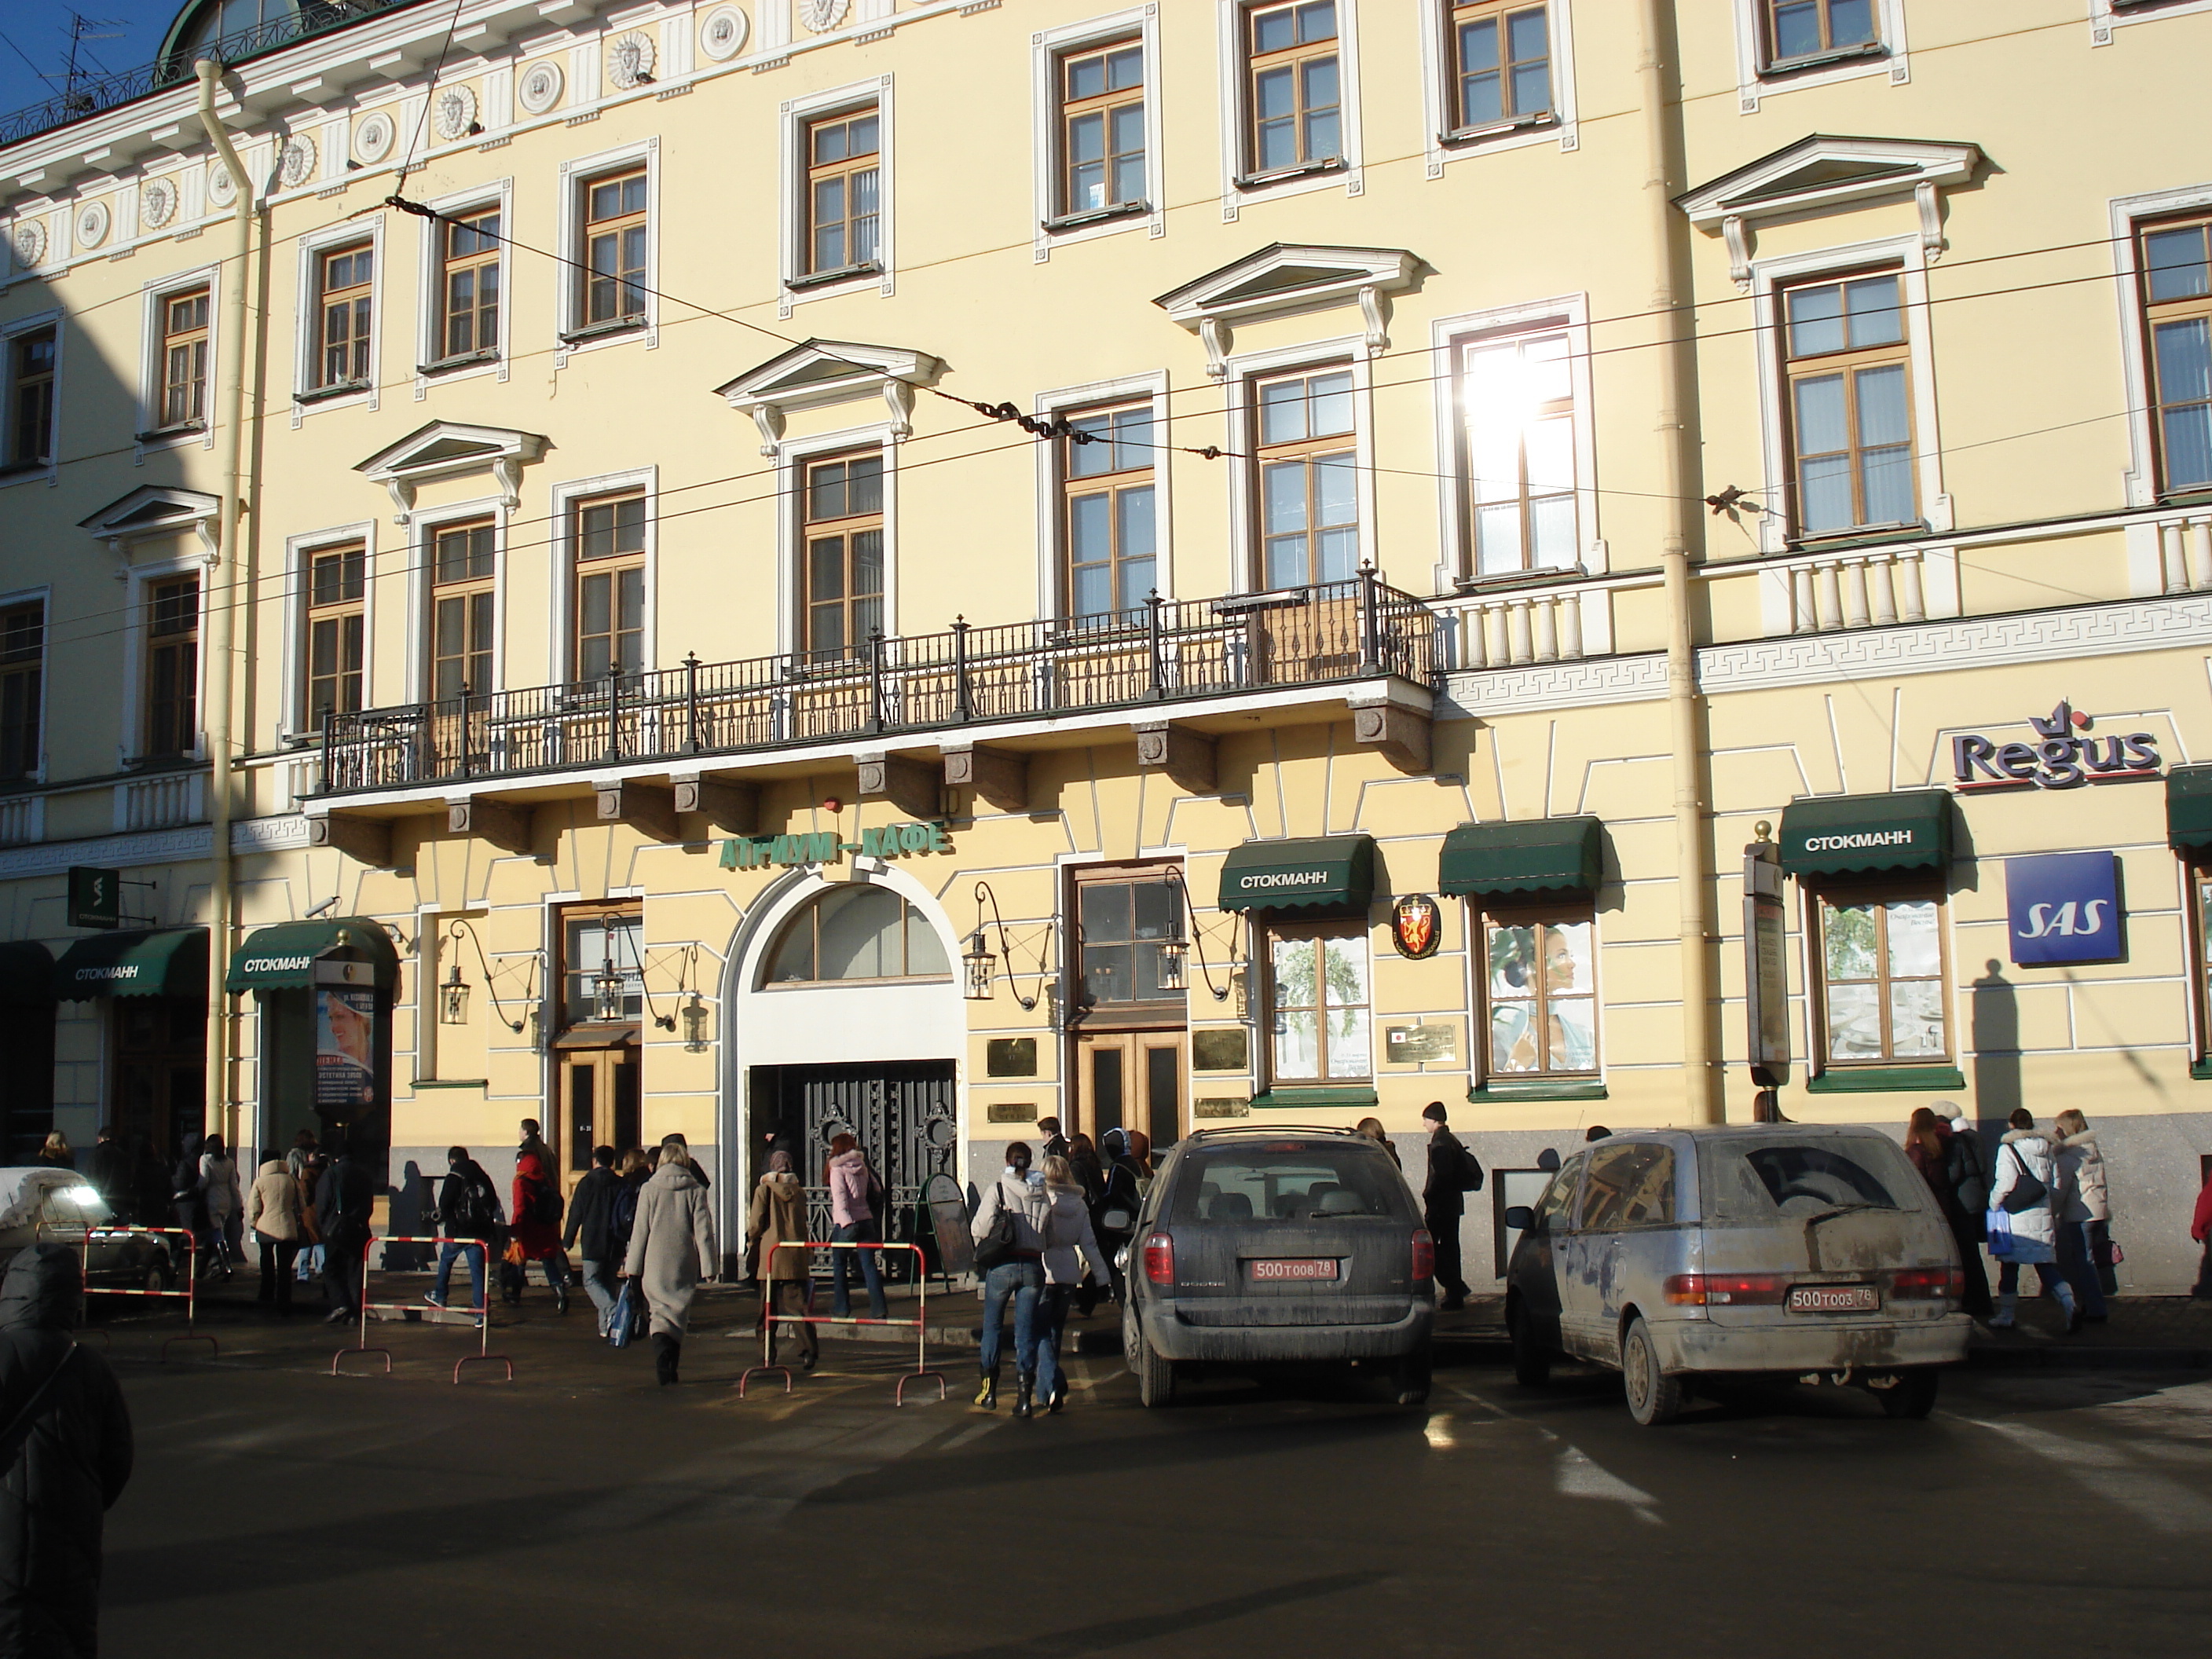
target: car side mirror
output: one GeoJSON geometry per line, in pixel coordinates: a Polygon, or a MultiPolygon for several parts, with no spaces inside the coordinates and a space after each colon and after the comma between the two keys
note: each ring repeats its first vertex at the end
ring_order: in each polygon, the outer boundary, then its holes
{"type": "Polygon", "coordinates": [[[1505,1226],[1510,1229],[1525,1231],[1533,1231],[1535,1225],[1535,1218],[1534,1210],[1528,1206],[1511,1206],[1505,1210],[1504,1218],[1505,1226]]]}

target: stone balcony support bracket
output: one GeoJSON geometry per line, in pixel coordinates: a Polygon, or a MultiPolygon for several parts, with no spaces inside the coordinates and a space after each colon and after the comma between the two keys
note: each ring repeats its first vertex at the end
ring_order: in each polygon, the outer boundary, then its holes
{"type": "Polygon", "coordinates": [[[344,812],[308,813],[306,817],[308,846],[336,849],[360,862],[378,868],[392,869],[392,820],[344,812]]]}
{"type": "Polygon", "coordinates": [[[678,811],[672,789],[641,780],[595,780],[596,817],[600,823],[625,823],[652,840],[672,845],[684,839],[676,817],[678,811]]]}
{"type": "Polygon", "coordinates": [[[1212,794],[1218,791],[1218,745],[1215,738],[1173,721],[1138,723],[1133,728],[1137,740],[1139,768],[1164,771],[1172,781],[1190,794],[1212,794]]]}
{"type": "Polygon", "coordinates": [[[1361,698],[1350,701],[1356,742],[1378,753],[1399,771],[1410,775],[1425,775],[1432,769],[1432,717],[1430,711],[1385,696],[1371,699],[1361,698]]]}
{"type": "Polygon", "coordinates": [[[1018,752],[982,744],[947,745],[941,750],[944,763],[944,782],[950,787],[967,787],[1000,811],[1013,812],[1028,811],[1030,801],[1028,757],[1018,752]]]}
{"type": "Polygon", "coordinates": [[[479,796],[447,799],[447,830],[455,835],[477,836],[510,854],[529,856],[535,855],[533,812],[530,806],[512,805],[479,796]]]}
{"type": "Polygon", "coordinates": [[[714,827],[732,835],[750,835],[757,832],[759,818],[759,786],[701,774],[675,775],[672,779],[674,811],[679,814],[694,813],[704,816],[714,827]]]}
{"type": "Polygon", "coordinates": [[[909,757],[881,751],[868,751],[857,756],[857,793],[862,801],[886,800],[914,819],[929,819],[941,815],[942,791],[939,770],[909,757]]]}

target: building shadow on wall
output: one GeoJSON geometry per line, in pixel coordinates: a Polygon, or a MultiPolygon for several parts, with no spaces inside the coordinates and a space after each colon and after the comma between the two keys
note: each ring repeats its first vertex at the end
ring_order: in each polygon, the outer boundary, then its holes
{"type": "Polygon", "coordinates": [[[2001,962],[1989,958],[1985,975],[1972,982],[1971,1038],[1974,1056],[1972,1075],[1976,1116],[1979,1124],[1992,1125],[2000,1135],[2011,1112],[2021,1105],[2020,1024],[2017,986],[2002,976],[2001,962]]]}

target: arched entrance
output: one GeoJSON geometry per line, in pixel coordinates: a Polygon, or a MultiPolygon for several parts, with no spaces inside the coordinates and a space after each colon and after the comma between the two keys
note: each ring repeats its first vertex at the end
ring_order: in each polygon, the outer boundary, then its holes
{"type": "Polygon", "coordinates": [[[726,1052],[722,1133],[730,1157],[731,1226],[742,1229],[744,1201],[771,1150],[787,1150],[810,1192],[810,1233],[826,1238],[831,1224],[824,1169],[830,1140],[840,1132],[854,1134],[892,1194],[886,1237],[901,1237],[927,1176],[959,1170],[958,1078],[967,1028],[957,980],[957,937],[928,892],[902,872],[890,869],[860,881],[798,875],[773,888],[754,906],[733,941],[726,1006],[735,1011],[726,1052]]]}

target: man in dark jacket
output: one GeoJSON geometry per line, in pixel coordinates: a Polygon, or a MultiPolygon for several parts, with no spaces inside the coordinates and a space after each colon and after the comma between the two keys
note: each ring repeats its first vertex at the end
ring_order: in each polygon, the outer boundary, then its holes
{"type": "Polygon", "coordinates": [[[346,1142],[318,1184],[315,1200],[316,1218],[325,1248],[324,1281],[331,1308],[325,1322],[337,1323],[360,1316],[358,1296],[374,1194],[368,1171],[356,1160],[350,1143],[346,1142]]]}
{"type": "Polygon", "coordinates": [[[1449,1132],[1446,1107],[1440,1102],[1432,1102],[1424,1109],[1423,1119],[1430,1130],[1427,1176],[1423,1192],[1424,1224],[1434,1238],[1436,1281],[1444,1292],[1442,1310],[1453,1311],[1463,1307],[1469,1289],[1461,1274],[1461,1224],[1464,1211],[1464,1194],[1481,1188],[1485,1176],[1478,1160],[1449,1132]]]}
{"type": "Polygon", "coordinates": [[[43,1242],[18,1252],[0,1284],[0,1463],[7,1471],[0,1486],[0,1654],[94,1659],[105,1512],[118,1499],[132,1471],[133,1442],[129,1413],[116,1379],[103,1358],[72,1341],[82,1306],[79,1259],[66,1245],[43,1242]]]}
{"type": "Polygon", "coordinates": [[[596,1309],[600,1335],[605,1336],[618,1290],[615,1279],[621,1262],[614,1251],[612,1238],[613,1200],[622,1182],[612,1169],[617,1152],[609,1145],[594,1148],[594,1166],[580,1181],[572,1195],[562,1243],[563,1250],[578,1249],[583,1284],[596,1309]]]}
{"type": "Polygon", "coordinates": [[[425,1301],[434,1307],[445,1308],[452,1267],[456,1258],[465,1255],[471,1278],[471,1308],[481,1315],[485,1306],[488,1250],[496,1241],[502,1218],[496,1188],[486,1172],[463,1146],[448,1148],[448,1174],[442,1179],[438,1207],[439,1231],[444,1235],[434,1290],[425,1295],[425,1301]]]}

